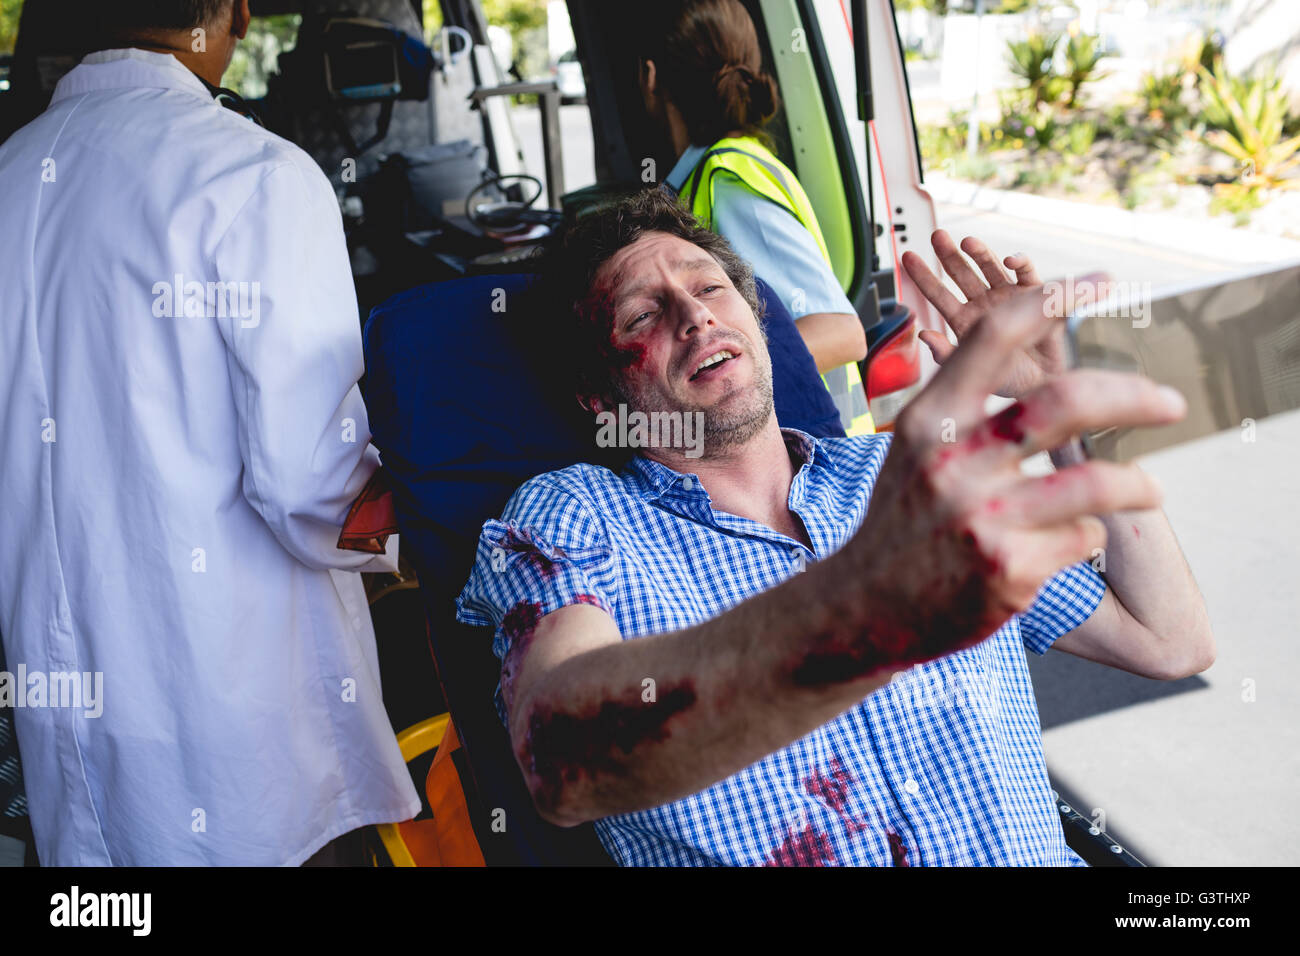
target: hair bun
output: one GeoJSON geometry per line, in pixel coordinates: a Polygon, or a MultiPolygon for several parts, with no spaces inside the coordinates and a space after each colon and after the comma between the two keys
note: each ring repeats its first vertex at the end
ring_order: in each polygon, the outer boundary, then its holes
{"type": "Polygon", "coordinates": [[[760,125],[775,115],[777,91],[775,81],[765,72],[755,72],[743,64],[730,63],[719,69],[714,75],[715,89],[728,125],[734,128],[748,128],[760,125]]]}
{"type": "Polygon", "coordinates": [[[777,113],[777,105],[778,95],[776,83],[771,76],[764,72],[755,76],[751,74],[749,83],[750,115],[751,122],[764,123],[777,113]]]}
{"type": "Polygon", "coordinates": [[[754,74],[750,69],[742,64],[736,63],[728,63],[717,70],[714,75],[715,86],[721,87],[725,82],[729,85],[741,82],[747,85],[753,82],[754,74]]]}

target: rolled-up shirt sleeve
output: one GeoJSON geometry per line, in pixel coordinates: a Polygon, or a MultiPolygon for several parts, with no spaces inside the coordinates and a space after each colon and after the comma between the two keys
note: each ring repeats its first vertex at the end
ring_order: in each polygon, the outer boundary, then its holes
{"type": "MultiPolygon", "coordinates": [[[[563,607],[575,604],[595,605],[613,616],[616,599],[614,564],[605,526],[587,503],[565,490],[553,486],[544,478],[536,478],[521,487],[507,505],[501,519],[486,521],[481,532],[471,576],[456,601],[458,620],[469,625],[493,628],[493,653],[504,662],[521,622],[532,622],[563,607]]],[[[506,711],[499,683],[494,698],[499,716],[506,722],[506,711]]]]}
{"type": "Polygon", "coordinates": [[[1019,619],[1022,642],[1027,649],[1039,655],[1044,655],[1058,638],[1071,631],[1090,618],[1103,598],[1107,587],[1105,581],[1089,563],[1083,562],[1065,569],[1047,581],[1040,590],[1033,604],[1019,619]]]}

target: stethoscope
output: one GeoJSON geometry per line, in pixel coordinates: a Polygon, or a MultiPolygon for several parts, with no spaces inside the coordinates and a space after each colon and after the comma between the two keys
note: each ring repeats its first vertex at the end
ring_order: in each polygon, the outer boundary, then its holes
{"type": "Polygon", "coordinates": [[[227,88],[216,86],[201,77],[194,74],[219,104],[247,118],[259,126],[265,128],[265,124],[254,108],[238,94],[227,88]]]}

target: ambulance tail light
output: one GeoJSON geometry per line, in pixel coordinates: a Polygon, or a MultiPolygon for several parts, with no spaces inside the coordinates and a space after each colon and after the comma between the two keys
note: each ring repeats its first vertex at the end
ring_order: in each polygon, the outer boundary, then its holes
{"type": "Polygon", "coordinates": [[[918,331],[916,315],[908,313],[896,322],[885,321],[878,336],[869,335],[868,355],[863,364],[862,375],[870,410],[878,432],[892,431],[895,422],[904,405],[922,389],[921,344],[917,335],[918,331]]]}

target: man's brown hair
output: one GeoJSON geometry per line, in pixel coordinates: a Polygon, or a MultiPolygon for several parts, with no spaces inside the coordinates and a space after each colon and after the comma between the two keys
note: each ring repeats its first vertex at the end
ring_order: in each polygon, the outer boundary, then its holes
{"type": "Polygon", "coordinates": [[[544,327],[563,348],[555,351],[567,356],[568,373],[580,395],[618,396],[622,356],[611,347],[612,321],[609,298],[593,288],[598,271],[615,253],[651,232],[661,232],[686,240],[707,252],[717,261],[762,325],[763,312],[751,268],[738,256],[724,238],[702,227],[673,195],[656,186],[591,210],[569,228],[541,262],[541,278],[533,288],[538,310],[529,310],[536,318],[545,315],[544,327]]]}

